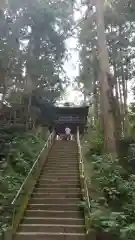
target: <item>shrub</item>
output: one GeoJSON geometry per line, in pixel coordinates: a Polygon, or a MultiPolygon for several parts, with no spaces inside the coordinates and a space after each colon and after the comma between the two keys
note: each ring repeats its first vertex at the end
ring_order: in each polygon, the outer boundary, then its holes
{"type": "Polygon", "coordinates": [[[96,131],[91,131],[90,140],[90,148],[89,150],[86,154],[86,159],[90,159],[88,158],[94,154],[97,155],[101,155],[103,153],[104,145],[104,141],[102,133],[97,132],[99,133],[96,132],[96,131]]]}
{"type": "Polygon", "coordinates": [[[96,201],[91,198],[91,217],[90,215],[91,227],[93,228],[98,232],[106,232],[113,235],[114,239],[129,240],[133,240],[135,235],[135,178],[134,174],[129,175],[127,179],[125,179],[125,170],[120,164],[118,159],[114,159],[111,155],[106,155],[96,156],[96,155],[92,157],[93,172],[94,171],[92,178],[92,184],[97,187],[97,197],[96,201]]]}
{"type": "Polygon", "coordinates": [[[0,205],[3,206],[12,200],[20,186],[24,180],[37,157],[44,144],[44,139],[41,138],[40,135],[33,134],[29,133],[21,133],[23,134],[14,136],[13,138],[8,144],[8,151],[0,163],[0,167],[2,171],[0,173],[0,205]]]}

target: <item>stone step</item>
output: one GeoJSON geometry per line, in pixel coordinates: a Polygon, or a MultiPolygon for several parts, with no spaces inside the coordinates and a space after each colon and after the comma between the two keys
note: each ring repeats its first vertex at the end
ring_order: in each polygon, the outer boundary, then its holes
{"type": "Polygon", "coordinates": [[[60,233],[69,233],[67,232],[74,233],[84,233],[85,231],[85,226],[83,225],[69,225],[59,224],[61,225],[57,224],[20,224],[20,226],[18,230],[20,232],[48,232],[53,233],[51,232],[60,233]]]}
{"type": "Polygon", "coordinates": [[[72,156],[77,158],[76,159],[77,160],[78,160],[77,157],[78,156],[78,152],[75,150],[70,149],[70,150],[71,151],[67,150],[62,149],[64,150],[59,149],[58,151],[54,151],[54,150],[53,148],[53,153],[52,151],[49,155],[49,159],[56,156],[64,156],[64,158],[68,158],[69,160],[72,156]]]}
{"type": "Polygon", "coordinates": [[[81,191],[81,188],[77,187],[79,188],[72,187],[68,187],[66,188],[60,187],[56,185],[55,187],[50,187],[46,186],[44,187],[40,187],[40,186],[35,188],[33,194],[41,194],[39,193],[43,194],[46,193],[44,194],[51,193],[58,193],[56,194],[60,193],[64,194],[66,191],[67,195],[69,192],[70,194],[73,193],[79,193],[80,195],[81,191]]]}
{"type": "Polygon", "coordinates": [[[56,144],[53,145],[54,148],[59,149],[59,148],[64,149],[68,149],[69,147],[69,146],[74,149],[76,148],[77,150],[77,145],[76,141],[71,141],[73,142],[69,141],[63,141],[65,140],[61,141],[57,140],[58,141],[54,143],[56,144]]]}
{"type": "Polygon", "coordinates": [[[71,145],[71,143],[69,144],[70,143],[66,143],[62,144],[64,143],[60,144],[61,143],[54,145],[53,144],[53,148],[57,150],[59,149],[63,150],[64,149],[65,150],[69,148],[70,147],[72,149],[77,151],[77,145],[75,141],[73,143],[73,140],[71,145]]]}
{"type": "Polygon", "coordinates": [[[75,156],[75,158],[78,154],[78,152],[74,149],[70,149],[70,152],[69,149],[62,149],[54,150],[53,148],[53,153],[52,151],[49,155],[49,159],[50,158],[53,156],[58,155],[62,155],[67,158],[70,158],[70,156],[75,156]]]}
{"type": "Polygon", "coordinates": [[[21,223],[26,224],[38,224],[36,223],[41,224],[39,223],[44,224],[58,224],[71,225],[69,224],[76,225],[84,225],[84,218],[56,218],[58,217],[53,218],[41,217],[42,218],[36,217],[24,217],[23,222],[21,223]]]}
{"type": "Polygon", "coordinates": [[[78,179],[79,175],[78,173],[73,173],[65,171],[63,171],[60,173],[55,172],[55,173],[50,172],[46,171],[45,173],[41,173],[40,178],[43,177],[45,176],[43,175],[53,177],[53,176],[58,177],[68,177],[69,175],[69,178],[73,178],[77,177],[78,179]]]}
{"type": "Polygon", "coordinates": [[[60,174],[64,172],[64,173],[67,172],[72,173],[70,174],[74,173],[73,174],[75,173],[79,174],[79,166],[73,167],[74,166],[70,166],[66,167],[68,166],[62,166],[60,165],[58,166],[44,167],[41,172],[41,175],[43,173],[50,172],[60,174]]]}
{"type": "Polygon", "coordinates": [[[64,156],[64,153],[67,153],[66,157],[67,157],[71,155],[77,155],[78,154],[77,149],[73,148],[72,149],[71,147],[69,152],[69,148],[57,148],[52,150],[54,151],[50,153],[49,157],[52,156],[54,156],[56,154],[63,154],[64,156]]]}
{"type": "Polygon", "coordinates": [[[60,170],[54,169],[49,169],[48,171],[48,167],[47,169],[44,169],[43,173],[42,171],[40,177],[43,176],[47,175],[45,174],[54,175],[54,173],[56,177],[57,176],[65,175],[65,174],[69,176],[78,176],[79,178],[80,174],[78,169],[77,169],[73,171],[73,169],[72,168],[67,170],[66,168],[64,169],[58,169],[60,170]]]}
{"type": "Polygon", "coordinates": [[[73,176],[69,175],[68,177],[68,174],[62,175],[52,175],[51,173],[51,175],[47,173],[47,175],[46,173],[44,177],[44,175],[39,178],[39,181],[43,181],[47,179],[53,180],[53,179],[57,181],[61,180],[59,181],[65,181],[70,179],[71,182],[71,180],[74,181],[79,181],[80,179],[80,178],[77,174],[76,176],[72,175],[73,176]]]}
{"type": "Polygon", "coordinates": [[[27,209],[25,213],[25,217],[41,217],[39,218],[43,217],[56,218],[54,217],[61,218],[83,218],[84,216],[83,217],[83,212],[81,211],[74,211],[58,210],[60,211],[56,210],[29,210],[27,209]]]}
{"type": "Polygon", "coordinates": [[[49,164],[47,161],[45,165],[44,163],[43,170],[45,168],[49,168],[49,169],[54,167],[57,168],[62,167],[60,168],[65,167],[69,168],[74,167],[76,169],[78,166],[79,168],[79,162],[74,161],[74,160],[70,162],[68,161],[64,162],[63,159],[61,161],[60,159],[57,163],[56,160],[50,162],[49,164]]]}
{"type": "Polygon", "coordinates": [[[36,240],[85,240],[86,238],[86,237],[85,233],[77,233],[79,234],[75,233],[74,234],[72,233],[56,233],[40,232],[41,233],[33,232],[18,232],[14,240],[31,240],[29,239],[36,240]]]}
{"type": "Polygon", "coordinates": [[[44,180],[46,179],[42,180],[40,180],[37,182],[38,186],[41,186],[47,183],[48,187],[49,186],[55,185],[56,187],[56,185],[62,187],[66,185],[70,184],[71,187],[71,185],[74,186],[80,187],[80,180],[78,179],[74,180],[70,179],[72,180],[68,179],[59,179],[59,180],[55,178],[53,179],[49,178],[51,179],[47,178],[49,179],[44,180]]]}
{"type": "Polygon", "coordinates": [[[79,167],[74,168],[71,166],[70,168],[62,167],[59,166],[59,169],[58,167],[56,168],[57,167],[49,168],[44,168],[42,172],[41,171],[41,175],[44,174],[48,173],[51,174],[62,175],[66,174],[73,175],[79,175],[79,167]]]}
{"type": "Polygon", "coordinates": [[[61,152],[57,153],[55,152],[54,154],[50,155],[48,159],[50,160],[54,160],[54,159],[58,161],[58,160],[63,158],[65,162],[67,159],[70,163],[71,162],[73,158],[75,162],[78,162],[77,155],[76,153],[72,154],[74,153],[70,154],[69,153],[68,151],[67,153],[65,152],[61,153],[63,152],[59,153],[61,152]]]}
{"type": "Polygon", "coordinates": [[[14,240],[76,240],[85,240],[84,214],[80,207],[80,203],[82,195],[81,192],[80,183],[79,162],[77,158],[78,154],[77,149],[77,143],[69,141],[56,141],[52,148],[47,160],[43,167],[39,178],[37,182],[34,190],[29,201],[27,208],[25,212],[17,233],[14,240]]]}
{"type": "Polygon", "coordinates": [[[58,173],[57,169],[53,169],[48,171],[48,169],[46,169],[41,173],[40,177],[45,176],[48,174],[49,175],[53,175],[54,177],[54,175],[59,177],[60,176],[66,176],[64,175],[69,176],[73,177],[71,176],[75,177],[73,176],[80,177],[79,169],[78,171],[77,169],[75,173],[75,170],[73,173],[72,169],[70,170],[68,169],[67,171],[66,168],[64,169],[60,169],[58,173]]]}
{"type": "Polygon", "coordinates": [[[57,144],[55,145],[54,143],[53,148],[55,151],[62,150],[60,151],[67,150],[69,149],[69,146],[72,150],[73,151],[77,151],[77,144],[74,143],[76,142],[72,142],[72,144],[66,143],[67,144],[63,143],[65,144],[61,143],[63,144],[57,144]]]}
{"type": "Polygon", "coordinates": [[[65,197],[69,198],[67,197],[72,198],[81,198],[81,192],[71,192],[73,193],[66,192],[66,189],[65,192],[61,193],[56,192],[52,192],[52,191],[53,190],[49,191],[45,193],[38,192],[37,194],[37,192],[32,194],[32,197],[37,198],[48,198],[46,197],[53,198],[60,198],[64,197],[65,199],[65,197]]]}
{"type": "Polygon", "coordinates": [[[78,173],[79,175],[79,166],[66,166],[68,165],[64,166],[60,166],[62,165],[57,166],[53,166],[55,165],[48,167],[44,167],[41,173],[41,174],[44,173],[49,172],[53,172],[58,173],[56,172],[60,173],[63,172],[61,173],[65,172],[78,173]]]}
{"type": "Polygon", "coordinates": [[[70,154],[68,153],[70,152],[58,152],[60,153],[56,153],[49,156],[49,160],[54,159],[60,160],[58,159],[60,158],[64,158],[64,161],[66,159],[70,161],[72,161],[73,158],[76,162],[78,161],[77,157],[77,153],[72,154],[74,153],[70,154]]]}
{"type": "Polygon", "coordinates": [[[77,165],[70,164],[66,164],[60,163],[62,164],[59,163],[57,164],[50,164],[49,166],[45,166],[42,171],[42,172],[48,170],[55,170],[53,171],[57,170],[58,172],[58,170],[63,171],[68,171],[73,170],[71,171],[75,170],[74,171],[78,170],[79,172],[79,165],[75,164],[77,165]]]}
{"type": "Polygon", "coordinates": [[[74,150],[77,149],[77,143],[75,141],[69,142],[65,141],[67,142],[62,141],[64,142],[61,141],[61,142],[58,143],[58,142],[53,145],[53,148],[57,150],[58,149],[68,149],[70,145],[70,147],[74,150]]]}
{"type": "Polygon", "coordinates": [[[78,163],[79,161],[75,159],[78,157],[74,156],[69,156],[68,158],[63,155],[55,155],[50,158],[49,156],[49,162],[54,162],[52,163],[56,162],[55,163],[59,162],[63,163],[61,162],[64,162],[67,163],[65,162],[70,163],[78,163]]]}
{"type": "Polygon", "coordinates": [[[67,150],[68,153],[75,153],[76,152],[77,153],[78,152],[77,147],[73,145],[72,147],[72,145],[68,146],[69,145],[65,146],[61,145],[63,146],[53,146],[53,152],[49,153],[52,154],[55,152],[66,152],[67,150]],[[70,148],[71,151],[69,152],[69,146],[70,148]]]}
{"type": "Polygon", "coordinates": [[[77,157],[78,153],[76,152],[73,153],[71,150],[72,153],[69,153],[69,151],[58,151],[60,152],[51,153],[53,154],[49,155],[49,159],[56,158],[57,160],[60,159],[55,157],[64,157],[64,159],[69,159],[69,161],[73,158],[77,161],[78,160],[77,157]]]}
{"type": "Polygon", "coordinates": [[[58,153],[51,156],[49,156],[49,160],[51,161],[51,160],[55,161],[53,160],[59,161],[60,160],[72,162],[74,160],[76,162],[78,162],[77,155],[78,154],[72,154],[68,155],[68,151],[67,153],[63,152],[64,153],[58,153]]]}
{"type": "Polygon", "coordinates": [[[77,142],[75,141],[63,141],[65,140],[61,141],[57,140],[54,144],[53,147],[57,149],[61,148],[64,149],[68,148],[69,146],[75,149],[76,148],[77,150],[77,142]]]}
{"type": "Polygon", "coordinates": [[[38,204],[40,203],[32,204],[30,203],[27,208],[29,210],[48,210],[61,211],[59,210],[68,211],[80,211],[79,203],[78,205],[76,204],[71,203],[73,204],[51,204],[47,203],[49,204],[44,203],[43,205],[43,203],[41,204],[42,203],[38,204]]]}
{"type": "Polygon", "coordinates": [[[66,161],[66,162],[61,161],[55,162],[57,161],[50,161],[49,163],[45,163],[47,164],[43,167],[48,168],[56,167],[54,168],[59,167],[60,168],[61,167],[65,167],[69,168],[74,167],[75,168],[79,167],[79,163],[77,162],[72,162],[74,161],[70,162],[66,161]]]}
{"type": "Polygon", "coordinates": [[[51,179],[53,178],[43,178],[45,179],[40,179],[39,178],[38,183],[43,184],[48,183],[48,184],[52,183],[56,183],[61,185],[66,184],[73,184],[74,185],[79,183],[80,184],[79,178],[77,179],[65,179],[59,178],[61,179],[55,178],[51,179]]]}
{"type": "Polygon", "coordinates": [[[50,197],[46,198],[41,198],[37,197],[39,198],[31,198],[29,202],[29,204],[45,204],[43,203],[50,204],[57,204],[55,203],[64,204],[77,204],[81,201],[80,198],[68,198],[70,197],[66,198],[67,197],[63,198],[65,197],[61,198],[48,198],[50,197]]]}
{"type": "Polygon", "coordinates": [[[59,182],[61,183],[54,181],[52,181],[48,180],[50,181],[39,182],[41,183],[37,182],[36,187],[44,188],[48,187],[49,189],[50,187],[53,188],[51,187],[56,188],[66,188],[64,189],[69,188],[80,188],[80,181],[76,182],[67,181],[63,183],[64,182],[59,182]]]}
{"type": "Polygon", "coordinates": [[[64,170],[65,168],[73,171],[79,170],[79,163],[73,163],[75,164],[71,163],[71,164],[61,162],[56,164],[55,162],[51,164],[51,165],[47,163],[46,162],[46,166],[45,164],[41,172],[47,169],[50,170],[57,170],[55,169],[60,170],[64,170]]]}
{"type": "Polygon", "coordinates": [[[55,167],[46,167],[48,168],[45,167],[41,172],[41,174],[48,172],[49,173],[55,173],[60,174],[64,172],[62,171],[66,172],[70,172],[68,173],[75,174],[73,173],[77,174],[75,173],[79,174],[79,167],[73,168],[72,166],[67,168],[66,167],[62,167],[59,166],[55,167]]]}
{"type": "Polygon", "coordinates": [[[50,155],[48,159],[50,160],[54,160],[54,159],[58,161],[58,160],[63,158],[65,162],[67,159],[70,163],[72,160],[73,158],[75,162],[78,162],[77,156],[76,152],[75,154],[69,154],[69,152],[66,153],[66,152],[61,153],[63,152],[59,153],[61,152],[57,153],[55,152],[54,154],[50,155]]]}
{"type": "Polygon", "coordinates": [[[62,142],[62,141],[58,143],[55,143],[53,146],[53,147],[55,150],[62,149],[63,150],[64,148],[64,150],[69,148],[69,146],[74,150],[78,151],[77,150],[77,143],[75,141],[69,142],[71,143],[67,142],[62,142]]]}
{"type": "Polygon", "coordinates": [[[51,157],[49,157],[46,163],[51,162],[55,163],[59,162],[63,163],[61,162],[66,163],[73,163],[73,162],[77,164],[78,162],[79,164],[79,161],[76,156],[72,156],[68,157],[68,158],[63,155],[58,154],[60,155],[55,155],[51,157]]]}

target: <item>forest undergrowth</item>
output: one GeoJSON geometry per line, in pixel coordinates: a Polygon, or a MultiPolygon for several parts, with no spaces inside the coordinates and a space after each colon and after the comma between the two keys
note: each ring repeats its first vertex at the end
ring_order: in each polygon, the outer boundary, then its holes
{"type": "Polygon", "coordinates": [[[90,212],[90,229],[95,231],[98,240],[98,236],[103,237],[108,239],[108,235],[110,239],[121,240],[133,240],[135,235],[135,172],[133,167],[128,160],[126,166],[123,158],[123,163],[117,158],[107,154],[103,154],[103,139],[102,134],[98,134],[93,131],[89,140],[90,146],[89,150],[85,153],[86,163],[88,167],[89,165],[91,170],[88,175],[88,168],[86,171],[86,175],[89,179],[90,189],[94,189],[94,194],[90,191],[90,203],[91,207],[90,212]]]}
{"type": "Polygon", "coordinates": [[[16,126],[14,127],[9,126],[5,126],[5,128],[2,127],[0,130],[0,185],[0,211],[1,211],[10,204],[27,175],[29,171],[37,157],[44,145],[45,140],[45,136],[43,136],[39,133],[31,132],[25,132],[24,129],[16,126]]]}

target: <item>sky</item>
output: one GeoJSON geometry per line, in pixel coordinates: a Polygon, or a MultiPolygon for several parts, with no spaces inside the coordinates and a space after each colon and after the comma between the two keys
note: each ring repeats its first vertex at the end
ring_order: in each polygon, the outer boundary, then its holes
{"type": "MultiPolygon", "coordinates": [[[[70,79],[71,83],[67,89],[64,97],[66,102],[73,102],[77,104],[81,103],[80,102],[83,98],[83,96],[81,92],[74,89],[74,87],[72,85],[73,81],[75,78],[75,77],[79,75],[79,52],[77,50],[77,43],[78,43],[76,38],[72,37],[71,37],[66,40],[66,46],[69,53],[69,57],[68,61],[65,62],[64,67],[65,72],[66,70],[67,75],[70,79]]],[[[81,16],[79,11],[75,11],[74,14],[74,19],[75,21],[79,20],[81,16]]],[[[79,4],[79,0],[77,0],[78,6],[79,4]]]]}
{"type": "Polygon", "coordinates": [[[77,44],[77,40],[76,39],[71,37],[66,41],[66,45],[69,53],[70,55],[69,60],[65,62],[64,67],[65,70],[67,74],[70,79],[71,83],[67,89],[65,95],[65,101],[69,102],[73,102],[77,101],[77,103],[80,99],[80,96],[82,100],[82,98],[81,93],[80,93],[73,88],[72,84],[75,77],[79,75],[79,53],[76,49],[77,44]]]}

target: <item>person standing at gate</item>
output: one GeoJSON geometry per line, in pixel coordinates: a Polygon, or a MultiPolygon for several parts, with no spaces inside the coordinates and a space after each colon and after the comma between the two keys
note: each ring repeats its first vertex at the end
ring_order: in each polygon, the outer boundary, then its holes
{"type": "Polygon", "coordinates": [[[68,127],[66,127],[65,130],[65,136],[66,140],[70,140],[71,138],[71,129],[68,127]]]}

